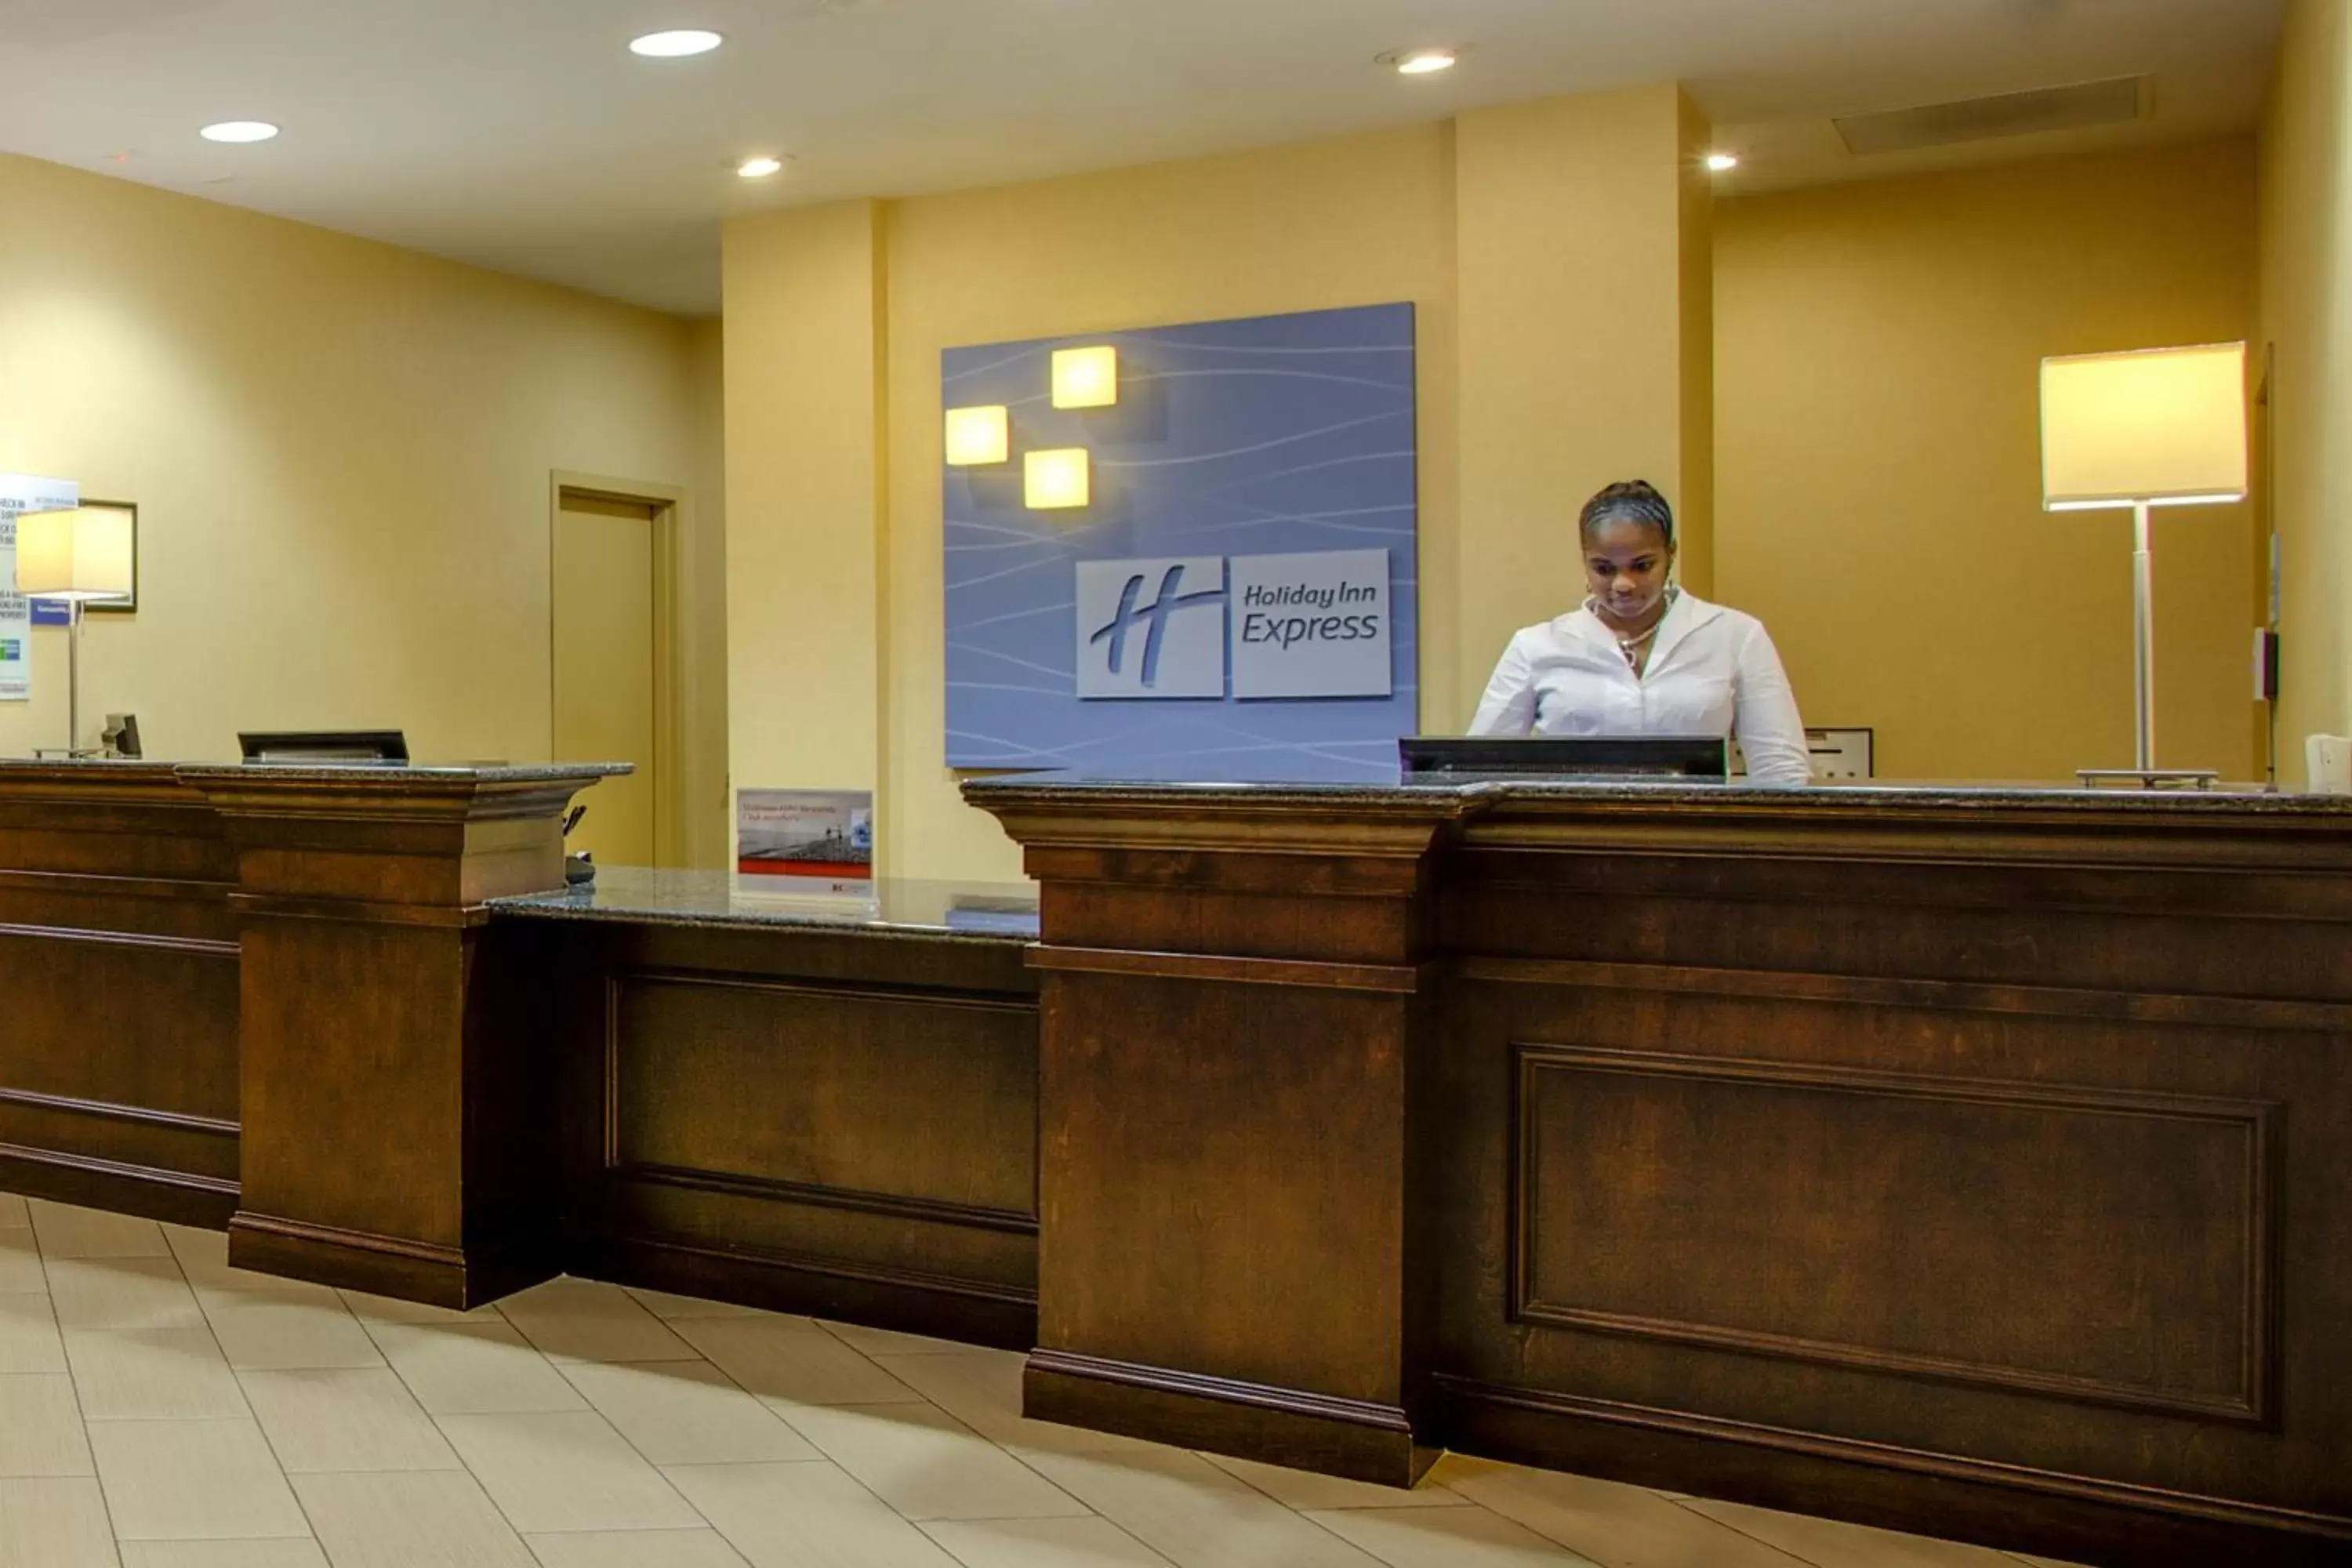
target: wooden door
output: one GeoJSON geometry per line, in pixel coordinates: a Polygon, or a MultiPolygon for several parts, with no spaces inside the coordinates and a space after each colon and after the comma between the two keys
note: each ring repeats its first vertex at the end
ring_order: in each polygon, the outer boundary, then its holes
{"type": "Polygon", "coordinates": [[[606,780],[582,796],[588,814],[570,839],[570,848],[590,850],[599,865],[653,866],[657,860],[656,509],[649,504],[565,491],[555,518],[553,552],[553,754],[559,762],[628,762],[636,767],[634,775],[606,780]]]}

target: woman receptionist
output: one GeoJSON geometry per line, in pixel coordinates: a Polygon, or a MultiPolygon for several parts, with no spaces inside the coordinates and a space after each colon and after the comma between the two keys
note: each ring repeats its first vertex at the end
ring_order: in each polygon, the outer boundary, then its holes
{"type": "Polygon", "coordinates": [[[1752,782],[1803,785],[1811,776],[1806,736],[1784,668],[1762,624],[1747,614],[1700,600],[1670,582],[1675,550],[1673,511],[1657,489],[1639,480],[1610,485],[1591,499],[1580,513],[1580,531],[1589,595],[1580,608],[1516,633],[1495,669],[1468,732],[1474,736],[1573,735],[1732,736],[1738,740],[1752,782]]]}

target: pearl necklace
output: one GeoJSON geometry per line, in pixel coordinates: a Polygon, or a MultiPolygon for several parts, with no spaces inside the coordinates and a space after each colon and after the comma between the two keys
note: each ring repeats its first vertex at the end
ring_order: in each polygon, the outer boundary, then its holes
{"type": "Polygon", "coordinates": [[[1664,609],[1649,628],[1632,637],[1618,637],[1601,616],[1597,598],[1588,597],[1586,607],[1605,628],[1611,630],[1630,668],[1638,666],[1642,649],[1657,637],[1665,617],[1678,596],[1678,589],[1669,587],[1664,595],[1664,609]]]}

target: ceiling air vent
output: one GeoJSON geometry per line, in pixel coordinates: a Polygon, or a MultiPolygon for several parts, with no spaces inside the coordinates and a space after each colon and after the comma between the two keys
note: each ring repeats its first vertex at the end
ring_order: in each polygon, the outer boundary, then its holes
{"type": "Polygon", "coordinates": [[[2134,76],[1833,119],[1833,122],[1850,152],[1856,154],[1888,153],[2011,136],[2131,121],[2140,117],[2147,97],[2148,78],[2134,76]]]}

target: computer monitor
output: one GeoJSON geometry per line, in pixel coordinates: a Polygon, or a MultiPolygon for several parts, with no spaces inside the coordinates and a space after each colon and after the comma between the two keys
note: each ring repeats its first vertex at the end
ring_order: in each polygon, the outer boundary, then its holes
{"type": "Polygon", "coordinates": [[[299,765],[405,765],[411,758],[403,732],[397,730],[308,732],[241,732],[238,737],[244,762],[249,764],[299,765]]]}
{"type": "Polygon", "coordinates": [[[136,716],[130,714],[109,714],[101,736],[101,741],[108,755],[124,759],[140,759],[143,756],[136,716]]]}
{"type": "Polygon", "coordinates": [[[1728,741],[1714,736],[1600,736],[1473,737],[1405,737],[1399,742],[1402,774],[1409,780],[1489,782],[1643,777],[1723,781],[1728,777],[1728,741]]]}

